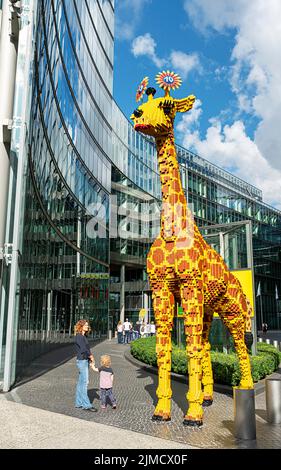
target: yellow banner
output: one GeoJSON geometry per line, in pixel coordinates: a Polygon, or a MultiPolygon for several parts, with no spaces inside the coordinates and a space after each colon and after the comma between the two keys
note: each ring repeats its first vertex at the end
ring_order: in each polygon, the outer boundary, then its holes
{"type": "Polygon", "coordinates": [[[139,312],[139,318],[144,319],[146,314],[146,309],[142,308],[139,312]]]}
{"type": "MultiPolygon", "coordinates": [[[[250,269],[242,269],[238,270],[233,270],[231,271],[234,276],[240,281],[243,291],[248,299],[252,307],[252,318],[254,315],[254,294],[253,283],[252,270],[250,269]]],[[[183,317],[184,312],[183,311],[182,307],[178,305],[177,312],[177,317],[183,317]]],[[[218,314],[214,312],[214,316],[218,316],[218,314]]]]}
{"type": "MultiPolygon", "coordinates": [[[[254,315],[254,296],[253,281],[252,270],[250,269],[241,269],[237,270],[231,270],[232,274],[240,281],[242,288],[242,289],[250,303],[252,308],[252,313],[251,317],[255,316],[254,315]]],[[[218,316],[217,312],[216,314],[215,312],[214,316],[218,316]]]]}

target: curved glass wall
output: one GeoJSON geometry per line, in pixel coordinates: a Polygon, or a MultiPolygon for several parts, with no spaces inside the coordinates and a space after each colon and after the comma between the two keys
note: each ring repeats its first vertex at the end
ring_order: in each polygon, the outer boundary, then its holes
{"type": "Polygon", "coordinates": [[[156,151],[153,139],[149,139],[134,130],[134,128],[122,112],[115,102],[113,102],[112,125],[113,130],[112,137],[113,142],[112,157],[112,161],[116,167],[132,181],[137,186],[153,196],[157,198],[161,198],[160,180],[159,178],[156,151]]]}
{"type": "Polygon", "coordinates": [[[109,231],[111,176],[112,130],[111,125],[112,105],[113,37],[113,9],[111,3],[94,0],[83,0],[79,2],[72,0],[39,0],[38,5],[34,51],[33,82],[30,124],[28,132],[28,174],[25,201],[25,219],[22,248],[17,363],[18,373],[35,356],[68,339],[73,333],[73,326],[79,318],[88,318],[93,328],[93,335],[98,337],[108,334],[109,231]],[[95,226],[96,214],[100,207],[102,211],[98,234],[95,226]]]}

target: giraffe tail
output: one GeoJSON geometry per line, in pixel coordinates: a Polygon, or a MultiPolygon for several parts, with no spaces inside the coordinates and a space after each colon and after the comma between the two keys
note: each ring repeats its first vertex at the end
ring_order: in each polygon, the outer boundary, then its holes
{"type": "Polygon", "coordinates": [[[245,345],[249,351],[253,343],[253,335],[251,331],[251,317],[253,309],[248,299],[246,298],[247,307],[247,311],[245,315],[245,330],[244,337],[245,345]]]}

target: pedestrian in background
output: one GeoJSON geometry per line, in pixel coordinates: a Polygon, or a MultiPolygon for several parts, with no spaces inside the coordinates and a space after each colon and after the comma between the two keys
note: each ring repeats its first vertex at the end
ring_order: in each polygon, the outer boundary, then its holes
{"type": "Polygon", "coordinates": [[[143,321],[140,327],[140,334],[141,338],[144,338],[145,337],[145,333],[146,329],[145,324],[143,321]]]}
{"type": "Polygon", "coordinates": [[[126,318],[126,320],[123,325],[125,335],[124,342],[125,343],[129,343],[130,341],[130,337],[129,339],[130,334],[131,324],[128,320],[128,318],[126,318]]]}
{"type": "Polygon", "coordinates": [[[262,331],[264,335],[265,337],[268,329],[268,327],[267,323],[263,323],[262,326],[262,331]]]}
{"type": "Polygon", "coordinates": [[[134,327],[133,323],[130,323],[129,339],[130,343],[134,338],[134,327]]]}
{"type": "Polygon", "coordinates": [[[121,321],[119,321],[117,325],[117,329],[118,343],[121,344],[123,343],[123,326],[121,321]]]}
{"type": "Polygon", "coordinates": [[[151,321],[150,330],[150,335],[153,336],[156,334],[156,329],[155,325],[153,321],[151,321]]]}
{"type": "Polygon", "coordinates": [[[141,324],[140,321],[137,321],[136,324],[136,329],[135,327],[136,335],[137,336],[135,336],[137,340],[140,336],[140,328],[141,324]]]}
{"type": "Polygon", "coordinates": [[[89,379],[89,364],[93,362],[94,358],[90,350],[89,343],[87,339],[87,334],[90,328],[88,320],[82,319],[76,323],[75,328],[75,345],[77,357],[77,361],[76,362],[79,373],[78,380],[76,388],[75,407],[94,412],[97,411],[90,402],[87,391],[89,379]]]}

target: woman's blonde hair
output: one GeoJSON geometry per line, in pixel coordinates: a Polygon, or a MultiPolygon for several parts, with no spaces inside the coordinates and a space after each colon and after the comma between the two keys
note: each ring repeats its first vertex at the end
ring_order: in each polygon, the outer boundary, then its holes
{"type": "Polygon", "coordinates": [[[111,359],[109,355],[102,355],[100,360],[101,362],[101,366],[108,367],[112,366],[111,365],[111,359]]]}

